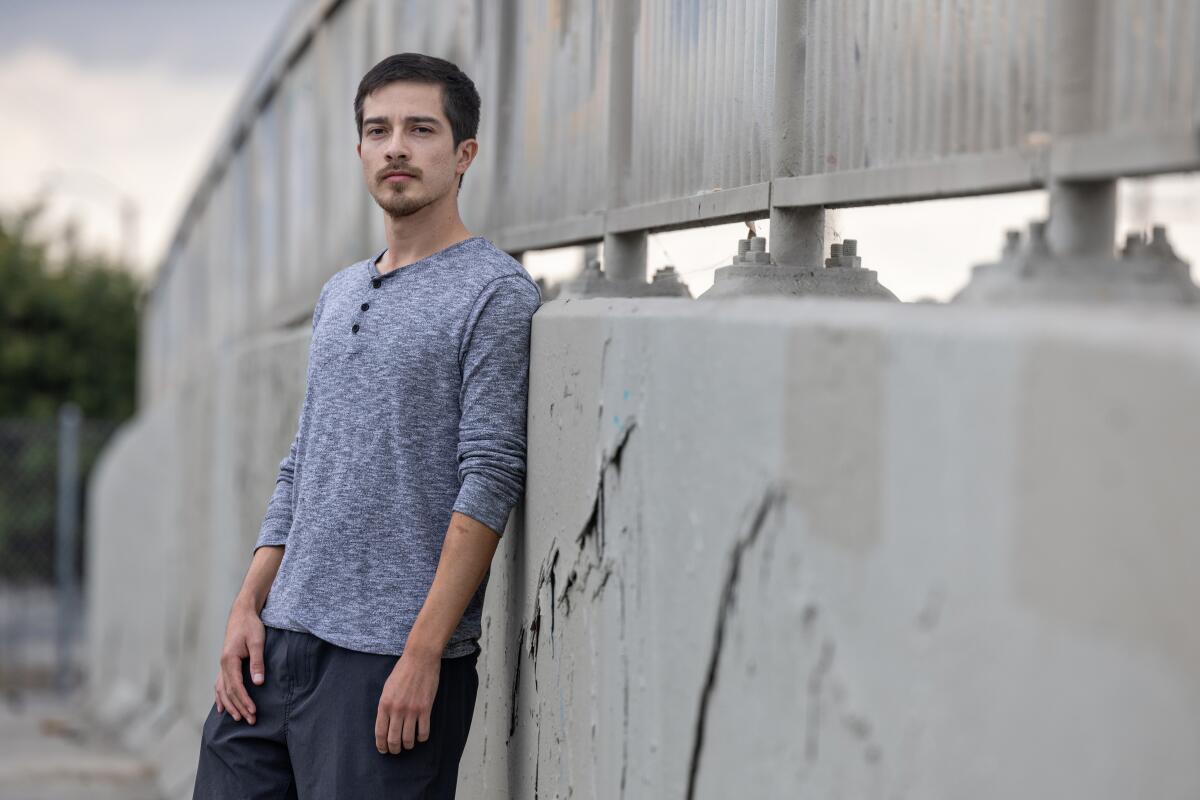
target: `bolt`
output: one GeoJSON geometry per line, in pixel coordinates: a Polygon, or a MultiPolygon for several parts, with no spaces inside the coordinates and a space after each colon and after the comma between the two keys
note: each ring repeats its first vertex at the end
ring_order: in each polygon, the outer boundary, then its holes
{"type": "Polygon", "coordinates": [[[744,239],[738,239],[738,255],[741,256],[748,252],[750,248],[751,240],[748,238],[744,239]]]}
{"type": "Polygon", "coordinates": [[[1005,233],[1004,255],[1008,255],[1016,253],[1019,249],[1021,241],[1021,234],[1019,230],[1013,229],[1008,229],[1005,233]]]}
{"type": "Polygon", "coordinates": [[[1165,244],[1167,240],[1166,237],[1166,227],[1160,224],[1152,226],[1152,236],[1151,241],[1154,243],[1160,243],[1165,244]]]}
{"type": "Polygon", "coordinates": [[[766,238],[757,236],[750,240],[750,250],[753,252],[766,252],[766,238]]]}
{"type": "Polygon", "coordinates": [[[1030,224],[1030,252],[1037,255],[1049,255],[1049,248],[1046,237],[1046,221],[1035,221],[1030,224]]]}
{"type": "Polygon", "coordinates": [[[1133,257],[1137,255],[1144,249],[1145,241],[1143,234],[1139,232],[1129,232],[1127,234],[1124,247],[1122,251],[1122,255],[1127,258],[1133,257]]]}
{"type": "Polygon", "coordinates": [[[857,240],[853,239],[845,239],[843,242],[842,251],[843,255],[849,257],[853,257],[857,255],[856,248],[857,250],[857,240]]]}
{"type": "Polygon", "coordinates": [[[1168,240],[1167,236],[1166,227],[1162,225],[1153,225],[1152,230],[1151,239],[1149,245],[1152,251],[1156,252],[1164,258],[1175,259],[1176,255],[1168,240]]]}
{"type": "Polygon", "coordinates": [[[667,265],[656,271],[651,282],[659,283],[674,282],[678,282],[678,274],[673,266],[667,265]]]}

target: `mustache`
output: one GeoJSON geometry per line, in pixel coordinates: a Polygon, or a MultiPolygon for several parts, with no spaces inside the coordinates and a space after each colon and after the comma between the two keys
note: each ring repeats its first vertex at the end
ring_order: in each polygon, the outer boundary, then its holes
{"type": "Polygon", "coordinates": [[[377,180],[383,180],[386,175],[399,173],[406,174],[418,178],[420,177],[420,170],[406,166],[402,167],[398,166],[390,166],[380,170],[377,174],[377,180]]]}

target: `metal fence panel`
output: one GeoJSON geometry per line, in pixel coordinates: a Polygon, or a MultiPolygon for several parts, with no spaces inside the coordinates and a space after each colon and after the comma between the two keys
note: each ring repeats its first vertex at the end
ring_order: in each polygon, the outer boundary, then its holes
{"type": "Polygon", "coordinates": [[[914,0],[903,4],[882,0],[816,0],[809,5],[807,66],[804,83],[806,124],[801,173],[812,174],[926,162],[955,155],[980,154],[1023,147],[1032,133],[1049,131],[1047,63],[1046,3],[1021,0],[974,2],[967,0],[914,0]]]}
{"type": "Polygon", "coordinates": [[[318,98],[317,63],[314,51],[310,48],[296,62],[286,75],[281,86],[282,114],[281,130],[284,154],[282,212],[284,267],[281,271],[289,300],[298,288],[310,286],[319,268],[319,256],[322,251],[323,212],[325,208],[322,163],[321,125],[318,98]]]}
{"type": "Polygon", "coordinates": [[[769,180],[775,45],[775,0],[707,0],[682,3],[671,0],[646,0],[641,6],[634,47],[633,130],[635,145],[624,199],[631,205],[687,196],[701,192],[747,186],[769,180]]]}
{"type": "Polygon", "coordinates": [[[1200,5],[1192,0],[1109,0],[1101,5],[1100,52],[1106,56],[1101,65],[1101,89],[1097,98],[1097,126],[1099,130],[1117,133],[1125,131],[1186,126],[1197,122],[1200,105],[1200,80],[1197,75],[1197,54],[1200,50],[1200,5]]]}
{"type": "Polygon", "coordinates": [[[210,194],[204,216],[204,226],[203,234],[206,241],[206,260],[207,264],[206,299],[208,306],[208,352],[216,352],[239,335],[236,326],[237,318],[235,304],[238,287],[235,282],[232,259],[233,248],[232,199],[235,182],[227,173],[210,194]]]}
{"type": "Polygon", "coordinates": [[[612,1],[586,4],[533,0],[519,4],[513,43],[504,58],[511,59],[509,85],[495,89],[508,101],[511,129],[498,155],[509,176],[497,189],[506,209],[496,228],[516,229],[541,226],[604,211],[609,170],[607,154],[608,86],[612,1]]]}
{"type": "Polygon", "coordinates": [[[229,235],[229,280],[227,294],[232,319],[231,326],[235,337],[239,337],[252,329],[253,299],[256,291],[255,280],[258,268],[254,258],[256,208],[253,202],[252,168],[249,159],[249,148],[243,148],[233,159],[226,174],[225,182],[230,186],[227,200],[229,235]]]}
{"type": "Polygon", "coordinates": [[[318,34],[317,49],[320,68],[320,113],[324,145],[322,158],[325,207],[322,217],[325,246],[318,269],[325,272],[347,265],[361,258],[368,246],[370,232],[379,233],[374,225],[369,232],[366,225],[369,196],[363,185],[359,165],[354,153],[357,137],[353,121],[353,103],[359,80],[369,67],[366,4],[348,3],[339,7],[318,34]]]}
{"type": "Polygon", "coordinates": [[[260,318],[267,314],[278,298],[282,267],[281,244],[281,219],[283,208],[279,200],[281,192],[281,171],[280,124],[277,100],[272,100],[263,109],[252,128],[251,141],[254,192],[253,199],[256,215],[257,244],[255,251],[258,280],[254,306],[260,318]]]}

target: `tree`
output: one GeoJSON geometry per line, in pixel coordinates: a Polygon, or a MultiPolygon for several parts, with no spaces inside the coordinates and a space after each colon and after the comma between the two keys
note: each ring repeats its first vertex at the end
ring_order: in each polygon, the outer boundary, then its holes
{"type": "Polygon", "coordinates": [[[50,257],[48,243],[34,231],[40,210],[35,207],[15,215],[0,216],[0,417],[53,418],[61,404],[70,400],[80,406],[85,418],[125,419],[134,413],[135,399],[138,315],[144,293],[135,276],[103,257],[70,248],[57,262],[50,257]]]}
{"type": "Polygon", "coordinates": [[[143,293],[135,277],[102,257],[67,247],[63,258],[51,259],[49,243],[34,232],[40,211],[35,207],[15,215],[0,216],[0,582],[47,582],[53,579],[58,407],[68,401],[76,403],[84,415],[79,444],[80,469],[85,478],[115,425],[133,414],[135,403],[137,324],[143,293]]]}

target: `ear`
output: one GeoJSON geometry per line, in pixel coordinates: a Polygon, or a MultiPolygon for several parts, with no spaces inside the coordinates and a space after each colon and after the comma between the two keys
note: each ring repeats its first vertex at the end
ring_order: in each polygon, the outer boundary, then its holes
{"type": "Polygon", "coordinates": [[[474,139],[466,139],[458,145],[457,155],[456,174],[463,175],[468,169],[473,162],[478,152],[478,142],[474,139]]]}
{"type": "Polygon", "coordinates": [[[361,141],[358,143],[356,143],[356,153],[360,159],[360,161],[362,157],[361,152],[361,141]]]}

